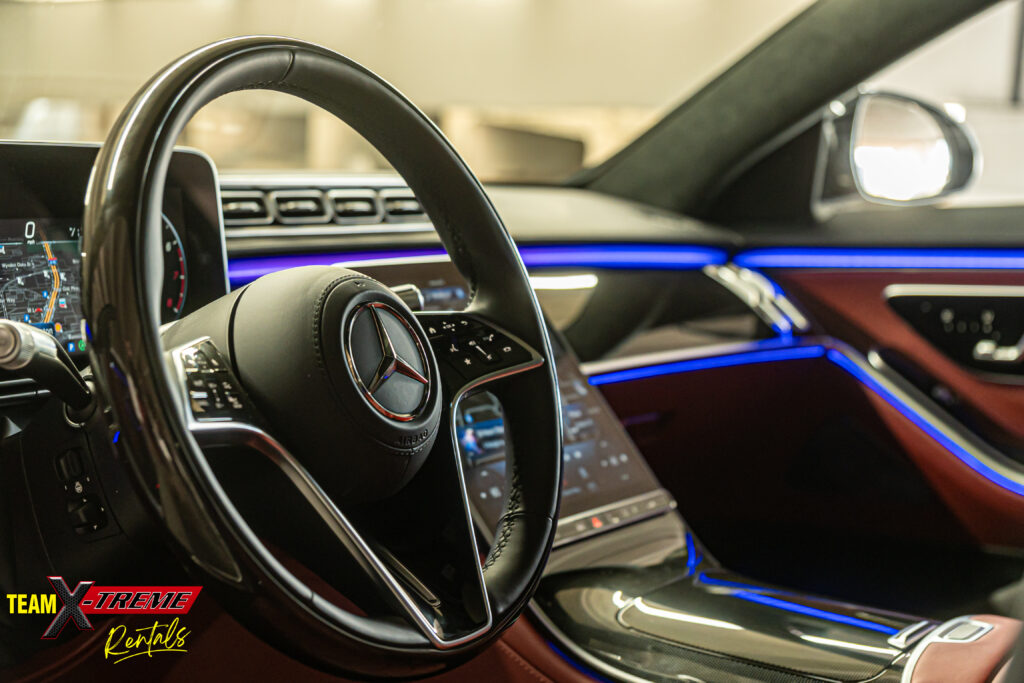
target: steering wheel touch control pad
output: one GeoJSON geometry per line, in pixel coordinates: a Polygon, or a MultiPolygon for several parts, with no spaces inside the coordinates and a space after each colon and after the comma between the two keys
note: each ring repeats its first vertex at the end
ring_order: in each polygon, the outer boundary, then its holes
{"type": "Polygon", "coordinates": [[[453,371],[465,381],[473,381],[503,369],[531,363],[538,364],[541,358],[522,342],[496,327],[470,315],[461,314],[420,314],[420,319],[442,366],[453,371]]]}
{"type": "Polygon", "coordinates": [[[242,422],[253,422],[255,418],[233,373],[229,370],[227,362],[221,355],[211,341],[205,341],[193,346],[180,350],[177,359],[184,377],[184,394],[193,419],[198,422],[215,422],[232,420],[242,422]]]}

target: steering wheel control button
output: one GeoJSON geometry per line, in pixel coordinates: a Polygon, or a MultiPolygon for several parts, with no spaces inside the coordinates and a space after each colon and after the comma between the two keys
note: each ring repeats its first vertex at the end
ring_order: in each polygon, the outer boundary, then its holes
{"type": "Polygon", "coordinates": [[[184,382],[190,410],[197,421],[208,422],[248,419],[248,414],[241,389],[216,347],[208,340],[194,346],[181,350],[179,356],[185,375],[184,382]]]}
{"type": "Polygon", "coordinates": [[[529,362],[532,357],[531,353],[522,345],[484,323],[467,316],[433,316],[422,319],[438,357],[460,377],[466,380],[474,380],[499,369],[529,362]]]}
{"type": "Polygon", "coordinates": [[[360,305],[352,315],[349,325],[348,342],[344,349],[348,365],[364,398],[380,414],[392,420],[409,421],[417,417],[424,405],[429,392],[429,366],[425,350],[415,330],[393,307],[378,301],[360,305]]]}

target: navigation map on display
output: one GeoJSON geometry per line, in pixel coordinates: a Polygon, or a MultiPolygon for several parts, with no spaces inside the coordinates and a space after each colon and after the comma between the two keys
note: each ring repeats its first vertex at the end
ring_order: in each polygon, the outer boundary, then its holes
{"type": "Polygon", "coordinates": [[[81,254],[78,223],[73,221],[50,219],[0,219],[0,317],[27,323],[49,332],[70,352],[85,350],[81,327],[81,254]]]}

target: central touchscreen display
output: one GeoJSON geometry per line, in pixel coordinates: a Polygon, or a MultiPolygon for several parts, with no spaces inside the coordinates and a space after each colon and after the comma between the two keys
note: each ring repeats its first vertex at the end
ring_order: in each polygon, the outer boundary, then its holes
{"type": "MultiPolygon", "coordinates": [[[[560,388],[563,416],[563,481],[561,515],[562,520],[659,490],[659,484],[614,415],[594,388],[587,383],[574,358],[560,347],[553,333],[552,342],[560,388]]],[[[464,461],[469,494],[483,522],[491,529],[500,517],[504,500],[506,442],[502,408],[494,394],[483,392],[466,398],[460,404],[456,420],[457,432],[464,461]]]]}
{"type": "Polygon", "coordinates": [[[23,322],[48,331],[70,352],[85,350],[82,328],[80,227],[78,221],[47,218],[0,219],[0,317],[23,322]]]}

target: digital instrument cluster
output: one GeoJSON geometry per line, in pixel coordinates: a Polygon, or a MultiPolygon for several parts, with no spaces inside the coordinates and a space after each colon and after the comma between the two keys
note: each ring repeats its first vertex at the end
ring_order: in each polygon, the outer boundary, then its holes
{"type": "MultiPolygon", "coordinates": [[[[0,219],[0,317],[29,324],[50,333],[70,353],[86,351],[86,343],[83,325],[81,290],[81,269],[82,261],[80,220],[75,219],[32,218],[0,219]]],[[[184,246],[176,228],[167,215],[162,215],[161,249],[164,263],[164,277],[161,294],[161,318],[164,323],[177,319],[184,308],[187,291],[187,265],[184,246]]]]}
{"type": "Polygon", "coordinates": [[[75,220],[38,218],[0,219],[0,317],[30,324],[51,334],[70,352],[85,351],[81,305],[81,256],[79,223],[75,220]]]}
{"type": "MultiPolygon", "coordinates": [[[[0,317],[32,325],[53,335],[67,352],[78,355],[85,351],[87,342],[83,324],[81,226],[86,188],[98,146],[92,145],[0,142],[0,317]]],[[[172,155],[164,197],[158,246],[162,268],[158,304],[161,323],[170,322],[227,292],[226,266],[214,168],[207,158],[197,153],[181,150],[172,155]]]]}

